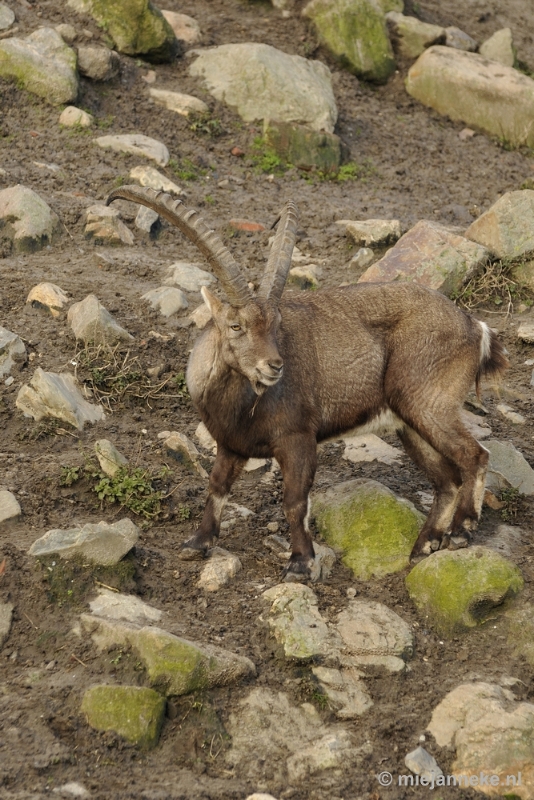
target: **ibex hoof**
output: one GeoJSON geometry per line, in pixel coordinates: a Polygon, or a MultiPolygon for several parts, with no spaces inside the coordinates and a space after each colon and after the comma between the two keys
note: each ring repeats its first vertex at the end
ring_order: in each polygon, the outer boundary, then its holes
{"type": "Polygon", "coordinates": [[[467,535],[463,535],[459,535],[451,536],[449,546],[449,550],[455,550],[468,547],[469,543],[469,538],[467,535]]]}
{"type": "Polygon", "coordinates": [[[301,559],[290,560],[288,564],[283,570],[282,577],[285,582],[302,582],[314,579],[312,574],[314,563],[314,558],[307,559],[299,558],[301,559]]]}
{"type": "Polygon", "coordinates": [[[191,541],[186,541],[181,546],[178,555],[179,559],[188,561],[195,560],[200,560],[205,558],[209,548],[207,545],[197,546],[191,541]]]}

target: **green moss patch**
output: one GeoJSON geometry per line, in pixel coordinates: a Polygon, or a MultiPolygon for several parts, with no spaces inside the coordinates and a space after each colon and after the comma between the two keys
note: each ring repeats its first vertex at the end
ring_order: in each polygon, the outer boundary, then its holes
{"type": "Polygon", "coordinates": [[[502,605],[522,589],[524,580],[518,567],[494,551],[484,547],[479,546],[461,550],[437,552],[415,566],[405,580],[411,598],[419,610],[425,613],[433,625],[444,635],[450,635],[476,626],[486,620],[490,613],[494,614],[495,608],[502,605]]]}
{"type": "Polygon", "coordinates": [[[89,725],[97,730],[104,731],[114,731],[129,742],[145,748],[152,748],[157,745],[164,717],[166,701],[158,692],[148,688],[129,686],[119,686],[99,685],[87,690],[83,699],[81,709],[86,716],[89,725]]]}

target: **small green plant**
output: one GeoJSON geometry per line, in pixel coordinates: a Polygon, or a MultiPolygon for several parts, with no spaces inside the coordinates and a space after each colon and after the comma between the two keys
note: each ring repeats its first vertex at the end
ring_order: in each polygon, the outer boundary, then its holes
{"type": "Polygon", "coordinates": [[[206,170],[202,170],[197,167],[188,159],[176,160],[178,159],[169,159],[168,166],[180,180],[187,181],[194,181],[204,174],[206,170]]]}
{"type": "Polygon", "coordinates": [[[263,137],[256,137],[253,142],[252,147],[252,165],[257,172],[272,174],[280,174],[287,170],[291,165],[285,163],[272,147],[269,146],[263,137]]]}
{"type": "Polygon", "coordinates": [[[209,194],[204,197],[204,202],[209,205],[213,205],[216,202],[213,196],[209,194]]]}
{"type": "Polygon", "coordinates": [[[187,387],[185,374],[182,371],[174,376],[173,381],[180,397],[189,397],[189,395],[187,387]]]}
{"type": "Polygon", "coordinates": [[[96,118],[96,124],[98,128],[104,130],[108,129],[113,126],[114,121],[114,117],[112,115],[108,115],[104,118],[96,118]]]}
{"type": "Polygon", "coordinates": [[[60,480],[59,479],[60,486],[67,487],[72,485],[76,482],[82,477],[83,471],[82,467],[78,466],[62,466],[60,480]]]}
{"type": "Polygon", "coordinates": [[[505,504],[500,513],[503,521],[508,522],[514,520],[518,513],[521,502],[520,494],[518,489],[514,487],[509,487],[501,491],[499,498],[501,502],[505,504]]]}
{"type": "Polygon", "coordinates": [[[190,519],[191,515],[191,511],[189,507],[183,505],[179,505],[176,516],[181,521],[186,521],[190,519]]]}
{"type": "Polygon", "coordinates": [[[130,470],[125,467],[118,470],[116,474],[112,476],[105,475],[101,473],[94,473],[93,477],[99,478],[93,489],[102,503],[117,503],[122,507],[127,508],[135,514],[148,519],[156,517],[161,511],[162,492],[154,489],[151,476],[147,471],[140,468],[130,470]]]}
{"type": "Polygon", "coordinates": [[[214,138],[221,136],[224,132],[224,131],[221,121],[217,118],[212,118],[209,112],[193,114],[190,115],[191,122],[189,127],[191,131],[197,134],[204,135],[214,138]]]}

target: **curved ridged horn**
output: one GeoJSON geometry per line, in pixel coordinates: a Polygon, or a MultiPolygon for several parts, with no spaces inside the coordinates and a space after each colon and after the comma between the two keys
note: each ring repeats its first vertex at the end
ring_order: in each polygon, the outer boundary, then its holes
{"type": "Polygon", "coordinates": [[[105,202],[107,206],[116,199],[128,200],[151,208],[178,228],[203,253],[226,292],[228,298],[233,305],[244,306],[252,299],[252,294],[238,264],[217,234],[209,228],[195,210],[189,209],[179,200],[166,193],[159,191],[134,185],[126,185],[112,191],[105,202]]]}
{"type": "Polygon", "coordinates": [[[276,303],[280,300],[284,287],[291,262],[292,253],[295,244],[298,218],[298,210],[295,202],[290,200],[282,212],[270,254],[258,292],[258,297],[264,300],[271,299],[276,303]]]}

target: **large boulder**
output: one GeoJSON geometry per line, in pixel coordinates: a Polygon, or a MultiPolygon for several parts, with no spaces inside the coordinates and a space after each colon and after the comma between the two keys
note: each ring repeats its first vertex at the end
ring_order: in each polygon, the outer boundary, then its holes
{"type": "Polygon", "coordinates": [[[465,232],[466,237],[482,245],[498,258],[511,259],[534,252],[534,191],[525,189],[505,193],[483,214],[474,221],[465,232]]]}
{"type": "Polygon", "coordinates": [[[111,38],[118,51],[130,55],[141,55],[148,60],[155,62],[163,62],[172,60],[178,52],[178,44],[173,30],[160,11],[148,0],[68,0],[68,5],[78,12],[90,15],[96,22],[111,38]]]}
{"type": "Polygon", "coordinates": [[[0,230],[2,235],[12,240],[15,252],[35,252],[50,244],[54,239],[59,231],[60,223],[58,216],[38,194],[31,189],[20,184],[0,191],[0,230]]]}
{"type": "Polygon", "coordinates": [[[218,100],[236,108],[238,114],[247,122],[258,120],[271,120],[302,123],[317,131],[324,130],[332,134],[337,118],[337,110],[332,87],[330,70],[322,62],[309,60],[296,55],[289,55],[269,45],[257,43],[224,44],[214,48],[192,51],[196,58],[189,69],[190,75],[202,78],[210,94],[218,100]]]}
{"type": "Polygon", "coordinates": [[[398,497],[384,486],[373,480],[358,479],[333,486],[325,492],[316,494],[312,501],[312,513],[322,536],[332,547],[339,547],[343,552],[342,562],[351,569],[356,577],[362,580],[397,572],[408,566],[411,550],[416,540],[424,518],[411,503],[398,497]]]}
{"type": "Polygon", "coordinates": [[[479,271],[488,258],[488,253],[485,248],[435,222],[422,220],[400,238],[398,242],[386,253],[384,257],[370,266],[359,278],[359,282],[379,282],[399,280],[413,281],[427,287],[449,295],[460,289],[463,283],[479,271]]]}
{"type": "Polygon", "coordinates": [[[380,83],[385,83],[396,68],[392,49],[388,34],[383,10],[379,4],[373,0],[311,0],[301,13],[313,21],[320,40],[340,61],[344,66],[363,79],[380,83]]]}
{"type": "Polygon", "coordinates": [[[79,556],[97,564],[108,565],[117,564],[137,543],[139,536],[139,529],[130,519],[125,518],[112,524],[102,521],[96,524],[88,523],[80,527],[67,530],[54,529],[49,531],[33,543],[28,554],[38,557],[55,554],[67,560],[79,556]]]}
{"type": "Polygon", "coordinates": [[[410,68],[406,81],[406,90],[417,100],[454,120],[460,120],[468,125],[482,130],[501,139],[511,146],[534,145],[534,127],[531,122],[534,115],[534,80],[514,69],[486,59],[481,55],[438,45],[427,49],[410,68]]]}
{"type": "Polygon", "coordinates": [[[446,550],[435,553],[415,566],[405,580],[411,598],[417,607],[442,634],[451,635],[476,626],[495,613],[495,609],[519,592],[523,586],[523,579],[517,566],[493,550],[479,546],[454,551],[446,550]]]}
{"type": "Polygon", "coordinates": [[[74,101],[78,94],[77,58],[75,53],[53,28],[39,28],[23,40],[14,37],[0,41],[0,77],[13,80],[24,89],[43,98],[54,106],[74,101]]]}

